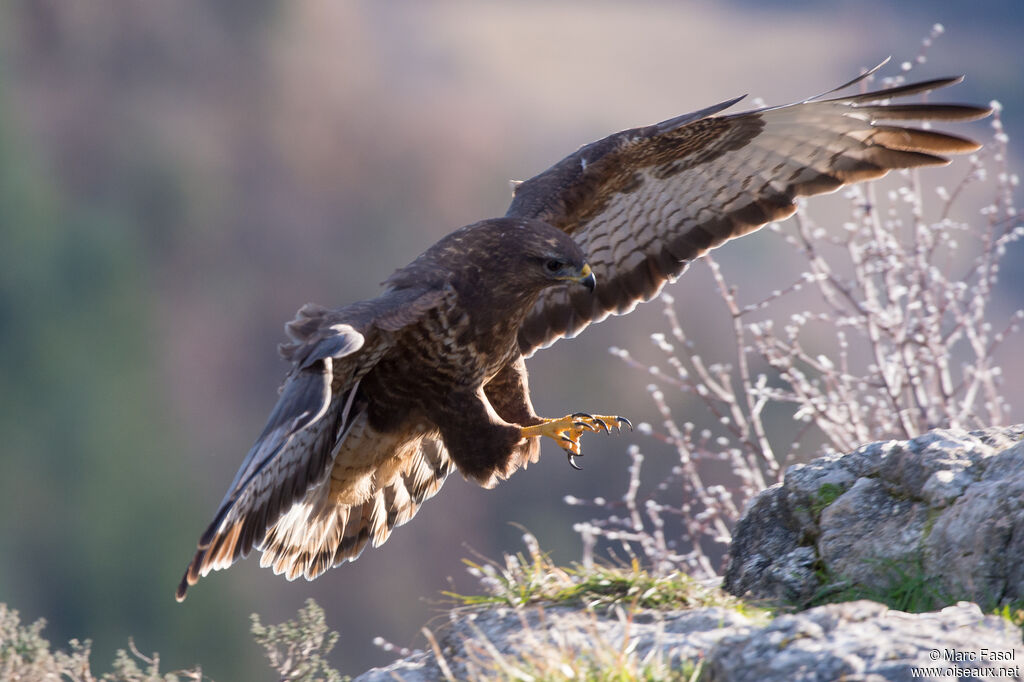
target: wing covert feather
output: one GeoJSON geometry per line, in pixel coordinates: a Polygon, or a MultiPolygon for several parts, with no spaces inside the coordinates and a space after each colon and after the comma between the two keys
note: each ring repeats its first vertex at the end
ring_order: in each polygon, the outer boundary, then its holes
{"type": "MultiPolygon", "coordinates": [[[[894,104],[890,98],[927,92],[959,82],[961,78],[943,78],[876,91],[828,98],[835,90],[802,102],[729,115],[718,114],[737,99],[651,126],[624,131],[585,146],[546,171],[518,185],[507,216],[538,218],[567,231],[582,247],[598,280],[596,290],[557,288],[544,292],[520,330],[519,347],[526,356],[613,314],[623,314],[657,295],[665,284],[681,274],[689,262],[723,243],[795,212],[795,197],[834,191],[843,185],[879,177],[893,169],[949,163],[943,155],[971,152],[980,146],[968,139],[941,132],[891,125],[890,121],[969,120],[988,115],[988,108],[956,104],[894,104]]],[[[879,67],[836,89],[857,84],[879,67]]]]}
{"type": "MultiPolygon", "coordinates": [[[[312,580],[331,567],[357,559],[368,543],[375,547],[384,543],[394,528],[408,522],[416,513],[423,502],[436,494],[447,477],[455,468],[441,440],[431,437],[414,437],[397,448],[400,453],[397,467],[389,472],[380,467],[368,475],[370,488],[359,500],[343,501],[328,480],[308,491],[302,501],[296,504],[269,529],[263,542],[258,545],[263,554],[259,563],[292,580],[300,576],[312,580]]],[[[338,461],[368,447],[379,447],[379,441],[364,422],[356,425],[346,437],[338,461]]]]}
{"type": "Polygon", "coordinates": [[[342,440],[353,421],[360,382],[392,345],[393,332],[414,321],[443,299],[438,290],[390,290],[377,299],[333,311],[311,303],[303,306],[285,328],[290,341],[280,346],[281,355],[293,365],[265,427],[246,456],[206,531],[201,535],[196,552],[177,590],[178,601],[183,600],[189,586],[211,571],[226,568],[262,543],[268,530],[327,478],[342,440]]]}

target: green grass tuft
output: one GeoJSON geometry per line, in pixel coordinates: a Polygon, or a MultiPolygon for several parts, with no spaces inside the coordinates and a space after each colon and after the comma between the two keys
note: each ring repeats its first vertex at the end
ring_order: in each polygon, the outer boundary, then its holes
{"type": "Polygon", "coordinates": [[[463,606],[497,605],[519,607],[531,604],[571,604],[593,609],[621,606],[649,609],[668,610],[712,606],[720,606],[739,610],[754,616],[759,610],[717,588],[705,585],[679,571],[663,575],[654,575],[641,568],[637,560],[628,566],[605,565],[560,567],[554,564],[548,555],[539,551],[534,541],[527,543],[531,548],[528,554],[505,555],[504,562],[463,560],[469,571],[486,590],[484,594],[464,594],[448,591],[442,594],[463,606]]]}
{"type": "Polygon", "coordinates": [[[823,573],[825,583],[811,602],[811,606],[865,599],[882,603],[893,609],[911,613],[920,613],[937,610],[957,602],[958,598],[940,586],[936,580],[926,572],[920,555],[901,560],[886,558],[877,559],[872,562],[885,577],[880,586],[867,586],[854,583],[844,584],[843,579],[823,573]]]}
{"type": "Polygon", "coordinates": [[[812,506],[811,510],[815,519],[817,519],[825,508],[829,506],[841,495],[845,492],[843,488],[837,484],[831,483],[825,483],[819,487],[812,501],[812,506]]]}

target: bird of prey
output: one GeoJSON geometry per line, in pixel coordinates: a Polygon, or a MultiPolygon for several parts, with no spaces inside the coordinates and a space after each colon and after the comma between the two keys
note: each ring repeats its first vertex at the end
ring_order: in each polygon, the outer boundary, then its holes
{"type": "Polygon", "coordinates": [[[292,366],[264,429],[248,453],[206,531],[176,593],[179,602],[202,575],[228,567],[255,548],[262,552],[261,564],[290,579],[316,577],[335,565],[356,559],[368,543],[378,547],[436,493],[452,470],[488,488],[538,457],[541,437],[550,437],[573,458],[580,454],[580,435],[629,424],[624,418],[577,413],[554,419],[538,417],[531,403],[524,358],[611,315],[624,315],[682,273],[689,262],[722,243],[794,213],[796,197],[833,191],[844,185],[882,176],[890,170],[949,163],[943,155],[976,151],[978,144],[951,134],[907,126],[905,122],[970,120],[988,115],[988,108],[960,104],[896,103],[893,98],[925,93],[959,82],[961,78],[945,78],[837,97],[837,92],[863,81],[870,71],[838,88],[803,102],[723,115],[741,97],[646,127],[622,131],[585,146],[518,187],[505,216],[456,229],[385,280],[379,297],[333,309],[307,303],[285,327],[289,340],[279,351],[292,366]]]}

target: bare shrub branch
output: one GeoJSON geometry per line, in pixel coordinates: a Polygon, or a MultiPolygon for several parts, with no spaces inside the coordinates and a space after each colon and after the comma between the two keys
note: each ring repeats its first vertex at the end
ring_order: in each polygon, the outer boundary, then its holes
{"type": "MultiPolygon", "coordinates": [[[[767,227],[807,265],[788,286],[746,303],[713,256],[703,258],[730,320],[735,354],[727,363],[708,358],[723,348],[698,349],[688,335],[669,295],[662,296],[668,331],[651,337],[670,373],[624,349],[609,349],[627,365],[654,379],[647,388],[660,419],[660,425],[640,424],[639,431],[671,447],[678,461],[670,473],[651,487],[640,479],[644,457],[638,445],[631,446],[628,487],[620,500],[566,498],[568,504],[592,506],[604,515],[576,527],[584,541],[584,563],[593,562],[597,546],[643,560],[655,572],[685,570],[696,576],[714,577],[742,507],[756,492],[776,482],[797,453],[846,452],[874,439],[909,439],[935,427],[974,429],[1002,424],[1009,408],[999,391],[1002,373],[994,355],[1024,319],[1024,310],[993,324],[993,300],[1000,262],[1009,246],[1024,236],[1013,198],[1020,179],[1010,171],[1000,105],[993,102],[992,137],[983,150],[969,158],[965,175],[952,190],[927,185],[928,176],[915,170],[892,173],[897,182],[857,184],[845,192],[850,218],[840,226],[820,226],[803,206],[786,224],[767,227]],[[955,220],[970,194],[990,196],[977,221],[955,220]],[[692,414],[695,402],[706,412],[708,428],[677,420],[673,408],[676,398],[692,414]],[[708,482],[721,480],[723,467],[731,479],[728,486],[708,482]],[[779,407],[790,416],[780,428],[779,407]]],[[[914,60],[902,63],[902,74],[886,80],[885,85],[900,85],[914,65],[924,63],[928,49],[943,29],[937,24],[914,60]]]]}

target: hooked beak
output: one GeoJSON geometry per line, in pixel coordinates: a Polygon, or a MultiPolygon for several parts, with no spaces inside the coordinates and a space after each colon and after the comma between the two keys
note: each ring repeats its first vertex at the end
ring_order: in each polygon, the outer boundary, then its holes
{"type": "Polygon", "coordinates": [[[585,264],[577,277],[572,278],[572,280],[581,284],[587,288],[591,293],[595,290],[596,284],[596,278],[589,264],[585,264]]]}

